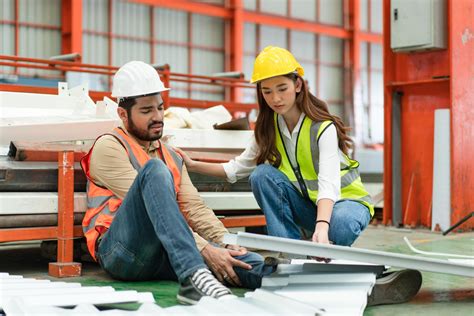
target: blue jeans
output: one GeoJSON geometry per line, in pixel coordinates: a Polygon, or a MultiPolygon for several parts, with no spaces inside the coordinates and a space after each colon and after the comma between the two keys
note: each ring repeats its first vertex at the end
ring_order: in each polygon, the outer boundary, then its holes
{"type": "MultiPolygon", "coordinates": [[[[98,260],[103,269],[114,278],[129,281],[154,280],[154,279],[183,281],[198,269],[207,267],[195,243],[192,233],[179,208],[177,201],[171,172],[161,160],[151,158],[139,172],[129,191],[118,210],[110,227],[101,239],[97,251],[98,260]]],[[[244,287],[253,288],[259,287],[263,276],[272,272],[270,268],[264,265],[262,257],[254,253],[249,253],[244,256],[235,258],[246,262],[254,267],[250,271],[239,268],[234,268],[244,287]]]]}
{"type": "MultiPolygon", "coordinates": [[[[294,239],[301,239],[301,228],[314,232],[317,212],[317,208],[313,202],[305,198],[301,194],[283,173],[276,168],[268,164],[261,164],[254,170],[249,179],[253,192],[258,203],[265,215],[269,235],[294,239]]],[[[358,202],[350,200],[340,200],[334,204],[333,210],[330,222],[329,236],[329,240],[338,245],[350,246],[360,234],[367,226],[370,220],[370,213],[368,208],[364,205],[358,202]]]]}

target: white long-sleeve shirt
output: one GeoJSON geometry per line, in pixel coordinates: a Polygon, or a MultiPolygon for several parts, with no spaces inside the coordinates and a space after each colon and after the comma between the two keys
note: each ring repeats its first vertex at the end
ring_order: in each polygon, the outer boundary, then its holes
{"type": "MultiPolygon", "coordinates": [[[[339,200],[341,187],[340,174],[340,163],[337,132],[335,127],[332,123],[321,135],[319,139],[319,162],[318,185],[318,195],[316,203],[321,199],[329,199],[335,202],[339,200]]],[[[241,155],[230,161],[222,164],[229,182],[233,183],[239,179],[249,176],[256,167],[256,159],[258,148],[255,138],[254,138],[241,155]]],[[[296,159],[295,150],[297,142],[297,138],[300,127],[303,122],[305,115],[302,113],[297,124],[291,134],[282,115],[278,115],[278,123],[291,165],[296,166],[296,159]]]]}

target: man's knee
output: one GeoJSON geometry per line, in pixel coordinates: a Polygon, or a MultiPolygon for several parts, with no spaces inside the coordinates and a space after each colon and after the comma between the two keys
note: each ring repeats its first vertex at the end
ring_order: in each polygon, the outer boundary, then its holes
{"type": "Polygon", "coordinates": [[[158,159],[150,159],[142,168],[139,172],[140,177],[141,176],[152,177],[158,177],[161,179],[167,179],[172,180],[172,177],[170,172],[168,168],[164,162],[162,160],[158,159]]]}

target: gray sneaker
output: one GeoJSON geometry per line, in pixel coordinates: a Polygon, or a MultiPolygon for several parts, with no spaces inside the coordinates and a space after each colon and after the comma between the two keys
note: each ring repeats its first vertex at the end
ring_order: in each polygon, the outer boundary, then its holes
{"type": "Polygon", "coordinates": [[[192,305],[197,304],[200,299],[204,296],[209,296],[217,299],[225,297],[229,297],[233,296],[231,290],[226,287],[216,279],[210,270],[204,268],[198,270],[192,275],[185,280],[181,285],[177,297],[179,303],[184,304],[190,304],[192,305]]]}
{"type": "Polygon", "coordinates": [[[372,306],[386,304],[394,304],[406,302],[412,299],[418,292],[422,283],[422,276],[420,272],[416,270],[405,269],[405,270],[396,271],[387,273],[378,278],[370,296],[368,298],[367,306],[372,306]]]}

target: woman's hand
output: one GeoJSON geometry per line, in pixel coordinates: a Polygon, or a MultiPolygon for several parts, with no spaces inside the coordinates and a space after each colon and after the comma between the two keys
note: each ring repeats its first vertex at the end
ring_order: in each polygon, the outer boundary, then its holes
{"type": "Polygon", "coordinates": [[[173,147],[174,150],[182,157],[185,164],[189,171],[190,170],[191,170],[195,162],[195,161],[190,158],[184,151],[176,147],[173,147]]]}
{"type": "MultiPolygon", "coordinates": [[[[315,231],[312,237],[312,241],[316,243],[326,244],[330,244],[329,237],[328,239],[328,234],[329,226],[324,222],[320,222],[316,224],[315,231]]],[[[325,261],[323,262],[328,263],[332,260],[330,258],[316,257],[311,257],[314,259],[318,261],[325,261]]]]}

